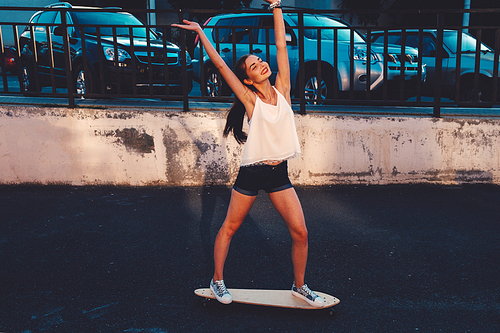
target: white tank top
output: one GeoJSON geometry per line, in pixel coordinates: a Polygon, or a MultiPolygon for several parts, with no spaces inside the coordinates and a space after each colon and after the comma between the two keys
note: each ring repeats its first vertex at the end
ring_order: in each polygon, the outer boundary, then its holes
{"type": "Polygon", "coordinates": [[[284,97],[278,90],[273,87],[277,94],[277,106],[265,103],[257,96],[252,116],[249,122],[249,130],[247,139],[244,150],[241,166],[245,166],[267,162],[274,162],[283,161],[294,157],[301,153],[300,147],[295,124],[293,111],[284,97]]]}

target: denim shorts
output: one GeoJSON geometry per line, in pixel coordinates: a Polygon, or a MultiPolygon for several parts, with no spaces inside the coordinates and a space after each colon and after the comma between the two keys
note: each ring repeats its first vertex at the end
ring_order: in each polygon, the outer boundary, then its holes
{"type": "Polygon", "coordinates": [[[240,168],[237,178],[233,187],[239,193],[250,196],[256,196],[259,190],[264,190],[268,193],[276,192],[293,187],[288,176],[288,172],[287,161],[285,161],[275,166],[270,165],[244,166],[240,168]]]}

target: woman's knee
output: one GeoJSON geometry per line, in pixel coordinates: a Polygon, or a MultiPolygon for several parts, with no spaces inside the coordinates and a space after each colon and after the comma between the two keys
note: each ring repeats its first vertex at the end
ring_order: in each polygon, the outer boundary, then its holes
{"type": "Polygon", "coordinates": [[[296,229],[292,231],[291,232],[292,240],[297,243],[303,244],[307,244],[308,240],[308,232],[306,228],[304,227],[302,228],[296,229]]]}
{"type": "Polygon", "coordinates": [[[230,221],[226,220],[223,224],[219,231],[219,234],[221,234],[225,236],[225,237],[232,238],[237,231],[241,225],[241,222],[237,221],[238,222],[230,221]]]}

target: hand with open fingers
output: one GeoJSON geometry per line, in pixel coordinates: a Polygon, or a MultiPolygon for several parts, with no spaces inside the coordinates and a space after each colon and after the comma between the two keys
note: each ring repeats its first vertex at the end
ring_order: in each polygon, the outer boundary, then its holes
{"type": "Polygon", "coordinates": [[[196,22],[189,21],[187,20],[183,20],[183,23],[185,24],[171,24],[171,26],[180,28],[191,31],[197,32],[202,29],[201,28],[200,25],[196,22]]]}
{"type": "Polygon", "coordinates": [[[263,0],[266,2],[271,5],[272,4],[276,2],[279,2],[279,0],[263,0]]]}

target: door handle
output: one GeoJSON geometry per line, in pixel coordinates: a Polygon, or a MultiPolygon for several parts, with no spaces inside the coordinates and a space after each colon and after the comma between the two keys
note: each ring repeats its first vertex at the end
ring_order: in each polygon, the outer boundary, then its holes
{"type": "Polygon", "coordinates": [[[232,51],[230,49],[226,47],[227,48],[222,49],[221,51],[226,53],[232,51]]]}

